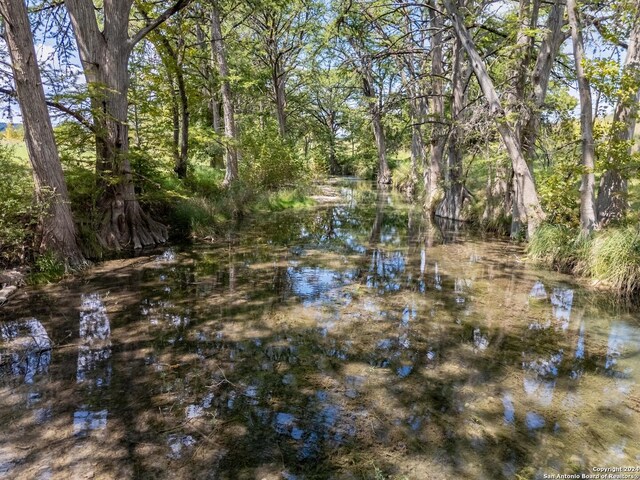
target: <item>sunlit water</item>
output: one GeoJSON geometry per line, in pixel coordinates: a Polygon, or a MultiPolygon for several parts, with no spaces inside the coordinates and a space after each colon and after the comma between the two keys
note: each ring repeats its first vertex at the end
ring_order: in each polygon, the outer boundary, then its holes
{"type": "Polygon", "coordinates": [[[543,478],[544,474],[593,473],[593,468],[640,465],[640,321],[629,309],[603,305],[567,278],[525,266],[521,249],[500,241],[480,241],[428,224],[417,209],[357,181],[334,184],[340,200],[308,211],[273,214],[245,223],[233,235],[215,245],[169,249],[155,256],[106,263],[79,280],[39,290],[26,290],[0,311],[0,478],[228,478],[232,479],[397,478],[543,478]]]}

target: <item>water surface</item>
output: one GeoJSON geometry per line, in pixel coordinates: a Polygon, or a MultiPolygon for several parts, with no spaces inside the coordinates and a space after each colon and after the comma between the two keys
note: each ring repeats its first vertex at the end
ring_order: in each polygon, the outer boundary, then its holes
{"type": "Polygon", "coordinates": [[[392,194],[375,191],[360,181],[333,184],[341,199],[310,210],[274,214],[254,219],[217,244],[168,249],[154,256],[105,263],[83,277],[51,287],[25,290],[0,311],[0,478],[219,478],[228,479],[403,478],[543,478],[544,474],[590,472],[593,467],[640,465],[640,321],[624,308],[601,305],[568,278],[525,266],[521,249],[503,241],[477,240],[425,220],[419,211],[392,194]]]}

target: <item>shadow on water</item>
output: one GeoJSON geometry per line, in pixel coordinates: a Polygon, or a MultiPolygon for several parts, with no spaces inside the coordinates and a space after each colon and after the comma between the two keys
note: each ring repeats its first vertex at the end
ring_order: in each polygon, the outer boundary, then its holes
{"type": "Polygon", "coordinates": [[[640,459],[638,374],[640,334],[637,316],[600,307],[566,277],[526,268],[519,248],[500,241],[477,241],[458,231],[431,224],[415,209],[388,192],[377,192],[357,181],[342,185],[343,202],[302,213],[283,213],[255,220],[224,244],[166,251],[155,257],[107,263],[81,279],[44,289],[27,291],[2,310],[0,326],[0,477],[15,478],[471,478],[543,478],[543,474],[587,472],[594,466],[636,465],[640,459]]]}

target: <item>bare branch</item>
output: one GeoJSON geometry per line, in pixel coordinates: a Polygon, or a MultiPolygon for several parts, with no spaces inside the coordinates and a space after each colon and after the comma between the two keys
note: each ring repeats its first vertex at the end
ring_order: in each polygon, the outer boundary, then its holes
{"type": "MultiPolygon", "coordinates": [[[[76,120],[90,131],[95,133],[95,128],[93,124],[88,120],[80,113],[66,106],[59,102],[51,100],[46,100],[46,104],[50,107],[54,108],[76,120]]],[[[0,94],[6,95],[12,98],[17,99],[17,94],[13,89],[0,88],[0,94]]]]}

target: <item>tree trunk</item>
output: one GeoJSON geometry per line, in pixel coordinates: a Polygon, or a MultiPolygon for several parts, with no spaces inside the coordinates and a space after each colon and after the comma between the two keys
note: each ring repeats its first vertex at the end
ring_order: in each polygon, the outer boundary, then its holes
{"type": "Polygon", "coordinates": [[[411,124],[410,165],[410,175],[406,183],[396,186],[400,189],[410,198],[414,196],[418,180],[418,165],[422,165],[424,161],[424,154],[422,130],[422,125],[424,122],[424,116],[421,110],[421,99],[418,92],[419,90],[418,80],[411,68],[414,59],[411,56],[406,67],[399,60],[398,65],[402,72],[402,80],[404,87],[408,94],[408,111],[411,124]],[[407,74],[407,69],[411,75],[407,74]]]}
{"type": "MultiPolygon", "coordinates": [[[[418,183],[418,176],[419,168],[423,166],[425,159],[423,128],[426,118],[426,111],[424,98],[422,94],[422,90],[424,79],[422,73],[422,68],[425,63],[417,54],[410,53],[406,55],[396,56],[395,60],[401,73],[402,83],[408,95],[408,111],[411,124],[410,162],[410,175],[406,182],[397,186],[410,198],[414,196],[418,183]]],[[[415,37],[411,34],[414,30],[409,12],[405,11],[403,15],[404,20],[401,27],[402,35],[405,39],[405,47],[409,50],[414,47],[415,37]]]]}
{"type": "Polygon", "coordinates": [[[439,194],[438,190],[446,142],[445,128],[445,121],[443,77],[444,72],[443,65],[442,19],[435,9],[435,0],[431,0],[429,12],[431,27],[433,31],[431,39],[431,70],[432,78],[431,82],[430,111],[434,123],[431,132],[429,161],[424,170],[425,202],[425,209],[428,213],[435,209],[439,194]]]}
{"type": "Polygon", "coordinates": [[[381,112],[378,105],[372,105],[371,110],[372,123],[378,158],[378,166],[377,183],[380,185],[389,185],[391,182],[391,173],[388,167],[386,156],[386,142],[381,112]]]}
{"type": "Polygon", "coordinates": [[[363,92],[368,104],[368,109],[370,114],[374,136],[378,158],[377,184],[382,186],[390,184],[392,180],[386,157],[386,142],[382,117],[382,109],[377,94],[375,90],[373,77],[371,70],[370,60],[365,58],[362,63],[362,72],[363,92]]]}
{"type": "Polygon", "coordinates": [[[401,187],[405,194],[410,197],[414,197],[418,182],[418,173],[419,165],[423,165],[425,160],[424,145],[424,140],[422,132],[422,128],[426,115],[424,108],[424,102],[420,97],[418,84],[416,78],[407,78],[403,73],[403,80],[407,91],[410,97],[408,101],[410,121],[411,121],[411,136],[410,155],[411,167],[410,176],[407,183],[401,187]]]}
{"type": "Polygon", "coordinates": [[[521,152],[519,141],[508,121],[483,59],[478,53],[474,43],[467,30],[455,6],[448,0],[443,0],[443,4],[451,17],[456,34],[466,51],[483,93],[489,105],[491,114],[496,123],[497,129],[503,139],[504,144],[511,160],[514,173],[516,189],[516,198],[522,201],[519,222],[527,225],[527,236],[531,237],[544,218],[531,172],[521,152]]]}
{"type": "Polygon", "coordinates": [[[330,135],[329,142],[329,170],[331,175],[339,175],[339,167],[337,159],[336,144],[336,111],[330,111],[327,116],[327,129],[330,135]]]}
{"type": "MultiPolygon", "coordinates": [[[[530,77],[530,94],[526,94],[526,85],[524,81],[529,67],[531,44],[525,29],[535,28],[539,3],[535,0],[533,8],[525,2],[521,7],[521,24],[519,36],[523,48],[528,47],[527,53],[523,57],[522,67],[517,70],[521,73],[517,77],[515,94],[518,99],[514,105],[518,105],[518,119],[520,144],[524,158],[528,165],[532,165],[535,157],[535,146],[540,118],[540,110],[544,103],[551,71],[555,60],[565,36],[562,30],[565,4],[562,0],[555,0],[549,12],[547,23],[547,33],[542,42],[533,68],[530,77]],[[526,21],[526,17],[530,17],[530,21],[526,21]]],[[[495,174],[493,179],[489,178],[487,186],[487,204],[482,219],[487,222],[495,222],[502,216],[513,211],[512,194],[513,190],[512,186],[507,187],[507,181],[511,186],[513,177],[511,169],[499,164],[494,169],[495,174]]],[[[518,232],[519,225],[512,225],[514,234],[518,232]]]]}
{"type": "Polygon", "coordinates": [[[280,136],[284,139],[287,133],[286,104],[286,76],[281,70],[279,62],[276,62],[273,66],[272,79],[274,91],[274,95],[276,106],[276,111],[280,136]]]}
{"type": "MultiPolygon", "coordinates": [[[[517,100],[511,104],[517,106],[518,129],[522,153],[528,165],[532,167],[535,157],[535,144],[539,127],[540,111],[545,101],[548,83],[554,62],[565,36],[562,30],[565,4],[562,0],[555,0],[550,10],[547,22],[547,32],[539,49],[535,64],[530,75],[530,89],[528,95],[525,80],[529,65],[532,47],[529,41],[525,41],[528,37],[525,33],[525,29],[535,28],[539,2],[534,0],[533,12],[529,13],[531,7],[521,8],[521,25],[519,35],[523,48],[527,47],[527,53],[523,57],[522,66],[518,69],[520,73],[517,78],[515,95],[517,100]],[[531,16],[530,21],[524,21],[527,16],[531,16]]],[[[494,184],[487,184],[487,203],[483,217],[484,222],[495,222],[511,213],[512,217],[519,218],[518,206],[513,201],[514,185],[512,168],[496,163],[494,178],[488,180],[494,184]]],[[[512,223],[512,233],[518,235],[520,223],[512,223]]]]}
{"type": "Polygon", "coordinates": [[[484,224],[495,224],[503,218],[510,212],[512,207],[511,202],[511,168],[496,162],[493,164],[489,164],[488,169],[487,182],[485,190],[486,194],[486,203],[482,218],[484,224]]]}
{"type": "Polygon", "coordinates": [[[49,250],[67,266],[78,266],[85,262],[77,242],[77,236],[70,205],[68,193],[48,112],[26,6],[23,0],[0,0],[0,13],[4,19],[5,29],[5,38],[9,50],[16,89],[23,120],[27,150],[32,169],[37,201],[47,207],[47,213],[40,219],[41,237],[40,250],[49,250]]]}
{"type": "MultiPolygon", "coordinates": [[[[161,33],[155,37],[154,44],[160,55],[170,80],[172,105],[174,170],[179,178],[186,178],[188,166],[189,115],[188,99],[184,77],[184,68],[178,51],[174,48],[165,35],[161,33]]],[[[142,12],[145,19],[149,24],[149,18],[145,12],[142,12]]]]}
{"type": "MultiPolygon", "coordinates": [[[[521,59],[515,69],[515,75],[511,80],[514,84],[513,89],[508,96],[507,105],[508,115],[512,113],[516,120],[512,127],[522,153],[522,127],[527,109],[525,103],[525,89],[527,73],[529,69],[531,61],[532,40],[526,32],[536,27],[538,6],[539,2],[535,1],[535,7],[531,5],[531,0],[520,0],[519,24],[514,52],[521,59]]],[[[509,174],[511,181],[511,198],[505,198],[505,208],[507,205],[507,201],[511,199],[511,237],[518,238],[521,230],[525,224],[526,212],[523,190],[519,185],[519,180],[511,167],[509,174]]],[[[532,164],[527,162],[528,168],[532,169],[532,164]]],[[[525,161],[529,160],[525,157],[525,161]]]]}
{"type": "Polygon", "coordinates": [[[128,111],[127,92],[128,85],[127,58],[118,57],[114,58],[109,55],[100,71],[96,85],[104,86],[101,93],[99,87],[93,90],[99,97],[94,100],[99,100],[103,106],[103,111],[94,112],[94,123],[100,127],[96,143],[102,146],[98,165],[104,169],[98,173],[107,176],[114,181],[105,183],[100,203],[104,213],[98,237],[104,247],[117,250],[129,245],[136,249],[163,243],[167,240],[167,228],[152,219],[143,211],[136,197],[131,166],[128,156],[129,147],[127,115],[128,111]]]}
{"type": "Polygon", "coordinates": [[[226,139],[225,146],[225,177],[223,182],[223,186],[229,186],[238,179],[238,163],[237,136],[234,107],[224,46],[220,20],[217,3],[212,6],[211,24],[212,46],[217,60],[218,68],[221,79],[221,93],[223,108],[224,131],[226,139]]]}
{"type": "Polygon", "coordinates": [[[464,53],[460,40],[456,38],[453,54],[452,90],[453,100],[451,108],[452,114],[452,126],[448,141],[448,164],[445,170],[444,189],[444,197],[436,209],[436,216],[461,221],[465,220],[462,213],[464,202],[471,197],[464,185],[463,172],[463,158],[460,151],[461,131],[460,126],[465,99],[466,74],[463,59],[464,53]]]}
{"type": "Polygon", "coordinates": [[[534,43],[530,31],[536,29],[539,9],[539,0],[524,0],[520,0],[519,25],[516,41],[515,50],[517,56],[521,59],[516,69],[516,73],[514,79],[514,88],[512,100],[508,109],[517,113],[517,120],[514,127],[515,134],[520,140],[522,137],[522,127],[526,120],[528,108],[526,104],[526,90],[527,82],[532,63],[534,43]]]}
{"type": "Polygon", "coordinates": [[[411,136],[411,170],[409,182],[406,188],[406,194],[413,198],[416,191],[418,181],[418,166],[424,164],[424,139],[422,133],[422,123],[425,117],[421,113],[420,102],[414,98],[410,100],[410,108],[412,121],[411,136]]]}
{"type": "Polygon", "coordinates": [[[547,22],[547,33],[542,42],[531,76],[531,83],[532,87],[528,102],[528,106],[525,110],[526,118],[522,120],[521,141],[524,156],[528,164],[532,164],[534,157],[536,141],[540,118],[540,111],[545,101],[549,81],[553,65],[556,57],[565,38],[562,28],[564,21],[564,15],[565,3],[561,0],[555,0],[550,10],[547,22]]]}
{"type": "Polygon", "coordinates": [[[220,104],[214,93],[213,93],[210,103],[212,126],[214,132],[218,133],[222,132],[221,131],[220,104]]]}
{"type": "Polygon", "coordinates": [[[188,100],[182,65],[177,62],[176,69],[176,75],[179,98],[180,135],[178,144],[179,148],[179,160],[174,169],[179,178],[186,178],[188,166],[188,153],[189,131],[189,113],[188,100]]]}
{"type": "MultiPolygon", "coordinates": [[[[202,64],[202,72],[205,82],[203,89],[203,98],[209,98],[208,106],[208,122],[217,136],[211,141],[210,152],[210,159],[209,164],[211,168],[217,168],[221,165],[224,165],[223,150],[219,145],[217,137],[221,132],[220,103],[218,99],[219,89],[216,79],[212,72],[217,69],[217,61],[215,53],[212,48],[207,48],[207,44],[212,46],[211,42],[207,42],[206,36],[201,24],[196,21],[196,39],[200,48],[200,52],[202,64]]],[[[207,17],[205,6],[201,6],[201,10],[198,11],[198,15],[204,20],[210,31],[210,21],[206,21],[207,17]]]]}
{"type": "Polygon", "coordinates": [[[99,176],[106,177],[100,182],[102,189],[100,205],[104,212],[103,220],[98,233],[98,239],[104,247],[117,250],[129,245],[136,249],[165,242],[167,238],[167,228],[151,219],[142,209],[136,197],[131,167],[128,157],[129,148],[128,133],[128,103],[127,96],[129,83],[128,66],[129,57],[135,44],[160,25],[169,17],[189,4],[189,0],[178,0],[153,21],[129,38],[129,18],[133,0],[108,0],[103,3],[102,15],[104,27],[102,31],[97,20],[94,3],[89,0],[64,0],[71,22],[77,43],[80,58],[89,89],[96,136],[97,162],[96,168],[99,176]]]}
{"type": "Polygon", "coordinates": [[[174,161],[174,170],[180,164],[180,152],[179,148],[180,138],[180,119],[178,101],[172,72],[168,65],[165,64],[170,84],[172,123],[172,141],[171,148],[174,161]]]}
{"type": "Polygon", "coordinates": [[[635,131],[640,80],[640,2],[636,2],[634,20],[623,70],[623,84],[632,86],[630,92],[622,92],[615,109],[610,133],[612,146],[607,160],[610,167],[603,175],[600,181],[597,203],[598,226],[604,226],[613,220],[618,220],[624,218],[627,207],[627,179],[615,165],[620,160],[615,158],[614,151],[619,155],[620,145],[626,144],[625,153],[628,157],[631,152],[631,141],[633,140],[635,131]]]}
{"type": "Polygon", "coordinates": [[[580,218],[581,234],[587,236],[593,231],[596,221],[594,192],[595,186],[594,170],[595,164],[595,148],[593,136],[593,118],[592,101],[589,81],[586,76],[583,68],[584,50],[582,31],[576,0],[567,0],[567,7],[572,39],[581,109],[581,128],[582,164],[584,168],[580,190],[580,218]]]}

